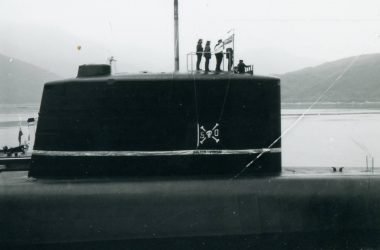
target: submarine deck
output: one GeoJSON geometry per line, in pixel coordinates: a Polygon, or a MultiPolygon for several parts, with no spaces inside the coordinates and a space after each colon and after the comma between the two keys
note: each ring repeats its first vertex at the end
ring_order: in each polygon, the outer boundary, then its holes
{"type": "Polygon", "coordinates": [[[365,232],[366,237],[377,237],[380,227],[380,171],[366,172],[361,169],[346,169],[342,172],[331,173],[331,169],[285,168],[280,176],[246,177],[232,180],[228,178],[201,179],[177,178],[139,178],[43,179],[27,178],[27,171],[0,172],[0,179],[0,244],[43,244],[47,243],[120,240],[163,238],[246,235],[258,235],[276,233],[305,233],[339,231],[350,232],[356,231],[365,232]]]}

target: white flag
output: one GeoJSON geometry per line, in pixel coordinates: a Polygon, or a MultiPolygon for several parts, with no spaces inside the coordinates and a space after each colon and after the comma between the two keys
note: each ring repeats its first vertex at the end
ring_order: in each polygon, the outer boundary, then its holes
{"type": "Polygon", "coordinates": [[[234,38],[234,34],[233,34],[227,38],[223,41],[224,45],[226,45],[233,42],[234,38]]]}

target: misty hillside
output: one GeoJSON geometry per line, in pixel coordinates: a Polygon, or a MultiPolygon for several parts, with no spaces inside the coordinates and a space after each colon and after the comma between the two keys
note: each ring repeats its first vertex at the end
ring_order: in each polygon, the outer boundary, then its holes
{"type": "MultiPolygon", "coordinates": [[[[129,40],[116,39],[104,30],[100,28],[99,35],[104,35],[104,38],[96,41],[80,36],[74,35],[59,27],[52,28],[48,26],[42,25],[27,24],[22,25],[15,23],[0,22],[0,34],[8,34],[0,39],[0,54],[4,54],[9,55],[42,68],[66,78],[75,77],[77,71],[78,65],[87,64],[107,63],[107,58],[112,54],[117,59],[115,72],[132,72],[147,71],[154,72],[171,71],[173,68],[173,61],[172,50],[170,44],[165,45],[165,48],[155,49],[155,45],[146,46],[136,45],[131,45],[129,40]],[[81,50],[76,49],[78,45],[81,45],[81,50]],[[24,41],[28,41],[27,45],[24,41]]],[[[249,46],[245,48],[240,48],[236,50],[236,64],[239,59],[243,59],[247,64],[254,64],[256,74],[280,74],[292,71],[309,66],[317,65],[323,61],[311,58],[306,58],[298,56],[280,49],[276,49],[268,47],[253,48],[249,46]]],[[[180,67],[182,71],[186,71],[186,54],[195,49],[193,41],[183,41],[184,46],[180,46],[181,50],[180,67]]],[[[215,66],[215,58],[211,58],[211,65],[215,66]]],[[[204,66],[204,58],[201,65],[204,66]]]]}
{"type": "MultiPolygon", "coordinates": [[[[328,92],[321,102],[380,102],[380,54],[367,54],[359,57],[339,80],[335,84],[328,92]]],[[[311,67],[281,75],[282,85],[282,102],[311,102],[316,100],[323,91],[329,87],[335,79],[339,77],[355,59],[355,57],[351,57],[335,61],[322,64],[315,67],[311,67]]]]}
{"type": "Polygon", "coordinates": [[[0,104],[29,103],[39,103],[41,99],[43,84],[49,81],[60,78],[58,76],[35,66],[13,58],[0,54],[0,104]]]}
{"type": "MultiPolygon", "coordinates": [[[[158,53],[153,53],[148,57],[141,57],[141,52],[136,52],[142,48],[130,48],[125,41],[120,41],[120,45],[116,46],[118,42],[114,41],[112,46],[108,47],[101,43],[73,35],[58,27],[50,27],[42,25],[20,25],[16,23],[4,23],[0,22],[0,34],[8,34],[0,38],[0,54],[5,54],[42,68],[66,78],[76,77],[79,64],[98,64],[107,63],[107,59],[112,51],[117,60],[117,69],[123,72],[134,72],[140,69],[152,71],[152,64],[160,65],[165,64],[169,64],[172,70],[172,60],[163,62],[158,53]],[[127,49],[123,53],[115,47],[127,49]],[[76,49],[79,44],[81,46],[81,50],[76,49]]],[[[106,36],[103,40],[107,40],[106,36]]]]}
{"type": "Polygon", "coordinates": [[[320,60],[311,58],[303,57],[288,53],[284,51],[272,48],[248,48],[241,51],[236,51],[237,53],[235,59],[237,64],[239,59],[243,59],[246,64],[253,64],[255,69],[255,73],[260,75],[275,74],[283,74],[311,66],[315,66],[321,64],[326,60],[320,60]]]}
{"type": "MultiPolygon", "coordinates": [[[[0,104],[29,103],[39,103],[41,97],[43,84],[48,81],[61,78],[53,73],[25,62],[0,54],[0,104]]],[[[380,102],[380,54],[369,54],[360,56],[355,62],[335,84],[321,101],[322,102],[380,102]]],[[[322,92],[330,86],[335,79],[342,74],[345,70],[355,59],[355,57],[350,57],[308,68],[284,74],[280,76],[282,81],[282,102],[314,102],[322,92]]]]}

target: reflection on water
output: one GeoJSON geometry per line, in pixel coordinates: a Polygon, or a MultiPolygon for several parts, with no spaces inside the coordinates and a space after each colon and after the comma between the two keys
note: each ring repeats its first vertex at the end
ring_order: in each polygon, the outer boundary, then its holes
{"type": "MultiPolygon", "coordinates": [[[[380,110],[368,109],[316,109],[310,111],[297,125],[282,138],[283,160],[283,166],[325,166],[366,167],[366,155],[373,155],[376,167],[377,160],[380,160],[380,110]]],[[[24,105],[22,106],[12,105],[0,106],[0,147],[5,145],[12,146],[18,145],[18,130],[20,125],[24,134],[23,141],[27,140],[29,131],[33,134],[34,128],[29,128],[25,122],[30,117],[37,117],[38,111],[38,105],[24,105]]],[[[296,121],[297,119],[305,110],[299,109],[282,109],[282,130],[284,131],[296,121]]],[[[31,139],[32,146],[35,139],[32,134],[31,139]]]]}

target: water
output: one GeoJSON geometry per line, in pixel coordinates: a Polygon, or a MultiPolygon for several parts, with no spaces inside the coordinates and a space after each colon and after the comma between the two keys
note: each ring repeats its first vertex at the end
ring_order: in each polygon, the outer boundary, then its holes
{"type": "MultiPolygon", "coordinates": [[[[375,161],[375,167],[380,159],[380,109],[318,109],[312,111],[307,115],[289,132],[282,138],[283,162],[283,166],[293,166],[312,167],[325,166],[366,167],[366,155],[372,155],[375,161]]],[[[31,132],[31,146],[34,142],[34,127],[28,127],[25,121],[30,117],[37,117],[39,106],[35,105],[0,105],[0,147],[5,146],[18,146],[18,131],[20,126],[24,134],[22,141],[28,143],[28,133],[31,132]]],[[[295,122],[299,115],[303,113],[304,109],[282,109],[282,130],[284,131],[295,122]]]]}
{"type": "MultiPolygon", "coordinates": [[[[366,166],[366,156],[370,154],[374,157],[376,167],[376,159],[380,161],[380,110],[352,109],[353,110],[341,109],[327,109],[323,110],[312,110],[310,115],[306,116],[288,133],[284,136],[282,141],[283,157],[283,166],[334,166],[357,167],[366,166]]],[[[283,131],[290,126],[299,117],[294,114],[300,114],[304,110],[283,110],[282,123],[282,129],[283,131]]]]}

